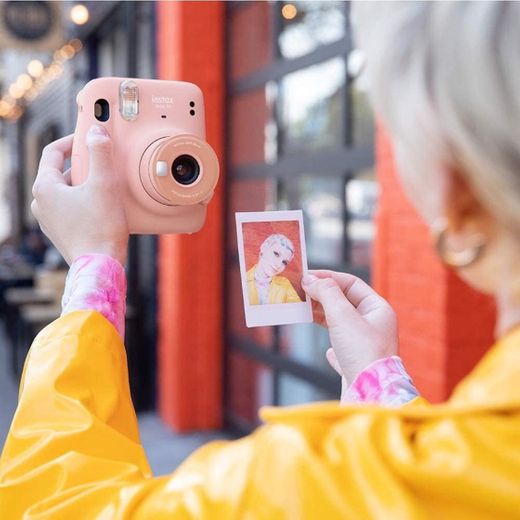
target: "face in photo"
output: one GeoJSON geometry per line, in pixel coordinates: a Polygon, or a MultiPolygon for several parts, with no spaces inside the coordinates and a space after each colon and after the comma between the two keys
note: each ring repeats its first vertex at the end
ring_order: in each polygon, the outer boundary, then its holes
{"type": "Polygon", "coordinates": [[[301,261],[299,257],[299,250],[296,249],[295,242],[299,245],[298,235],[299,231],[297,221],[279,223],[273,222],[246,223],[242,224],[245,241],[249,305],[258,305],[292,303],[302,302],[302,297],[298,293],[294,285],[298,287],[301,280],[301,261]],[[259,247],[257,246],[259,238],[265,236],[259,247]],[[281,230],[285,232],[272,232],[281,230]]]}

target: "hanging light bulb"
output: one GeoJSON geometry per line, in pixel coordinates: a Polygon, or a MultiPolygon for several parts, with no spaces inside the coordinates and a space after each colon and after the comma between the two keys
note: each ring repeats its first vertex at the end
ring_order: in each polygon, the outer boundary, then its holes
{"type": "Polygon", "coordinates": [[[290,20],[294,19],[297,15],[298,11],[296,6],[293,4],[288,3],[290,4],[285,4],[282,9],[282,15],[286,20],[290,20]]]}
{"type": "Polygon", "coordinates": [[[15,99],[18,99],[22,97],[25,91],[21,88],[15,83],[14,83],[10,86],[9,90],[9,94],[15,99]]]}
{"type": "Polygon", "coordinates": [[[70,40],[69,43],[72,46],[76,53],[80,51],[82,49],[83,45],[81,41],[78,39],[77,38],[70,40]]]}
{"type": "Polygon", "coordinates": [[[20,89],[25,91],[31,88],[33,81],[31,77],[27,74],[23,74],[19,75],[16,81],[16,84],[20,89]]]}
{"type": "Polygon", "coordinates": [[[72,7],[70,13],[70,17],[73,23],[77,25],[84,25],[88,21],[89,17],[89,12],[86,6],[82,4],[77,4],[72,7]]]}
{"type": "Polygon", "coordinates": [[[30,61],[27,67],[27,70],[29,74],[35,78],[39,77],[42,73],[44,69],[42,62],[36,59],[35,59],[31,61],[30,61]]]}

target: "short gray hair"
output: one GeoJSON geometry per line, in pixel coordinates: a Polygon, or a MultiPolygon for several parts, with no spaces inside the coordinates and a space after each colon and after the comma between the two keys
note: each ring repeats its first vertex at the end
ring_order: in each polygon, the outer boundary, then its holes
{"type": "Polygon", "coordinates": [[[392,135],[397,162],[401,173],[419,188],[421,177],[434,174],[441,166],[457,167],[466,177],[484,206],[506,226],[520,229],[520,3],[514,2],[353,2],[352,21],[358,44],[366,58],[365,74],[374,108],[392,135]]]}
{"type": "Polygon", "coordinates": [[[277,243],[286,248],[290,250],[293,256],[294,256],[295,249],[293,243],[289,238],[282,234],[272,234],[267,237],[261,245],[260,250],[262,253],[266,247],[270,246],[275,243],[277,243]]]}

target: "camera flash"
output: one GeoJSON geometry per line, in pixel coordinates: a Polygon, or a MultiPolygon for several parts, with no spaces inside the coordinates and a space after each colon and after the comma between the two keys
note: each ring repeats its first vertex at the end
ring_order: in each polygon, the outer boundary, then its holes
{"type": "Polygon", "coordinates": [[[119,89],[119,108],[121,116],[128,121],[132,121],[137,118],[139,109],[139,93],[137,84],[133,81],[128,80],[121,82],[119,89]]]}

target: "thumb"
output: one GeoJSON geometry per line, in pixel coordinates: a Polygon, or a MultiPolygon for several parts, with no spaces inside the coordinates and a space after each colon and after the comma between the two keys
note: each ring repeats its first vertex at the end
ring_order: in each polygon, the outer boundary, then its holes
{"type": "Polygon", "coordinates": [[[350,313],[355,309],[347,299],[339,286],[335,280],[331,278],[318,278],[314,275],[306,274],[302,280],[302,287],[311,298],[321,303],[324,311],[328,327],[339,324],[345,321],[345,315],[350,313]]]}
{"type": "Polygon", "coordinates": [[[112,142],[105,128],[99,125],[92,125],[88,131],[86,140],[89,153],[89,180],[101,180],[106,181],[112,178],[112,142]]]}
{"type": "Polygon", "coordinates": [[[343,375],[342,371],[334,351],[331,347],[326,352],[326,358],[329,363],[334,370],[341,376],[343,375]]]}

